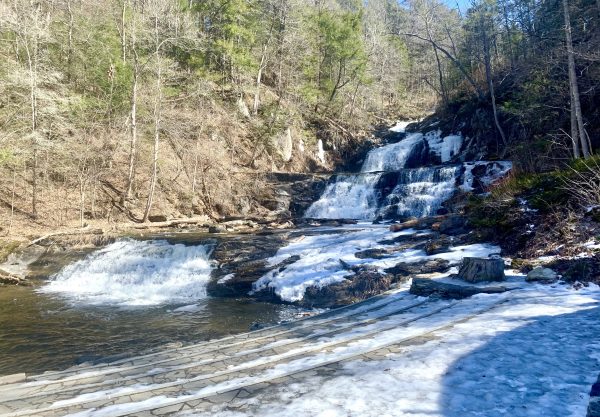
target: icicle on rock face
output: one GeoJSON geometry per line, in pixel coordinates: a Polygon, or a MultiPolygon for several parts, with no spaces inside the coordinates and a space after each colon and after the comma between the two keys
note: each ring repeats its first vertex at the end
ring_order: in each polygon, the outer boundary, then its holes
{"type": "Polygon", "coordinates": [[[206,297],[206,285],[209,281],[212,268],[209,262],[209,249],[205,246],[186,246],[182,244],[171,244],[165,241],[145,241],[123,240],[114,243],[65,268],[52,279],[48,284],[41,288],[39,292],[60,294],[77,303],[96,305],[136,306],[145,305],[155,305],[192,301],[206,297]]]}

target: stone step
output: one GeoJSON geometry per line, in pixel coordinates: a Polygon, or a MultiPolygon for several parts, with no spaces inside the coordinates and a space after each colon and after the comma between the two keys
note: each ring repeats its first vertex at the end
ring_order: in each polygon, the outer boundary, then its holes
{"type": "Polygon", "coordinates": [[[247,393],[260,388],[269,386],[291,375],[296,375],[354,358],[368,357],[389,352],[391,347],[426,337],[442,329],[446,329],[470,319],[503,303],[506,298],[492,300],[476,310],[468,306],[468,301],[449,303],[438,302],[427,306],[426,312],[414,316],[360,335],[346,338],[344,342],[321,346],[310,354],[306,353],[290,361],[287,357],[272,363],[263,363],[258,366],[248,365],[246,369],[240,367],[229,373],[204,375],[201,379],[183,380],[170,384],[157,384],[147,387],[138,387],[128,392],[121,389],[108,390],[87,394],[79,398],[75,397],[47,408],[29,409],[26,403],[22,404],[17,411],[2,416],[11,417],[34,415],[51,417],[86,411],[93,415],[102,415],[116,417],[127,415],[139,416],[162,415],[199,407],[209,398],[233,399],[243,391],[247,393]]]}
{"type": "Polygon", "coordinates": [[[209,369],[217,370],[223,366],[228,366],[233,362],[240,362],[253,360],[269,354],[279,354],[292,349],[296,349],[307,341],[337,334],[347,329],[365,326],[392,315],[401,313],[424,304],[428,300],[417,300],[413,297],[403,297],[394,302],[381,305],[376,309],[362,311],[361,315],[370,315],[363,320],[350,320],[344,323],[328,323],[328,327],[323,327],[318,330],[310,329],[301,329],[299,333],[294,332],[291,339],[286,338],[266,340],[266,344],[249,350],[247,346],[235,346],[223,349],[217,352],[171,358],[163,361],[128,367],[115,367],[104,370],[100,373],[82,373],[58,380],[52,380],[45,383],[38,381],[28,384],[15,385],[12,390],[4,390],[0,399],[0,404],[26,396],[30,398],[49,394],[59,390],[64,392],[70,387],[76,389],[98,387],[116,380],[122,385],[143,382],[149,379],[166,381],[173,378],[189,377],[201,371],[205,372],[209,369]]]}
{"type": "Polygon", "coordinates": [[[367,328],[362,334],[344,338],[345,331],[351,329],[354,334],[361,328],[401,313],[406,313],[427,303],[427,300],[412,301],[394,304],[377,316],[353,323],[348,323],[334,329],[316,332],[297,339],[283,340],[284,343],[246,351],[233,351],[227,355],[221,352],[221,356],[167,368],[154,372],[145,372],[128,375],[121,369],[115,376],[97,375],[93,377],[53,381],[44,385],[33,383],[26,389],[16,389],[11,392],[5,392],[0,400],[0,411],[8,409],[14,409],[25,401],[30,404],[35,404],[46,401],[55,401],[96,391],[107,385],[112,385],[121,387],[142,384],[169,383],[183,378],[190,379],[210,373],[231,373],[230,367],[237,367],[248,368],[245,364],[265,357],[284,358],[312,351],[321,347],[326,347],[323,340],[332,340],[329,345],[350,341],[369,333],[367,328]],[[341,341],[332,338],[336,336],[342,337],[341,341]],[[319,346],[314,344],[320,340],[319,346]]]}
{"type": "MultiPolygon", "coordinates": [[[[408,296],[404,290],[392,290],[364,301],[325,312],[321,314],[249,332],[203,342],[182,347],[164,349],[138,356],[125,358],[113,362],[88,365],[81,365],[58,371],[50,371],[35,375],[27,375],[25,382],[58,380],[87,372],[96,372],[100,373],[104,370],[111,372],[117,366],[135,366],[141,364],[150,364],[167,359],[196,352],[208,353],[217,351],[234,346],[246,346],[255,342],[257,346],[264,344],[266,339],[285,335],[302,329],[315,327],[357,316],[386,306],[408,296]]],[[[13,389],[13,384],[9,379],[5,384],[0,383],[0,398],[4,391],[13,389]]],[[[22,374],[18,380],[22,381],[22,374]]]]}

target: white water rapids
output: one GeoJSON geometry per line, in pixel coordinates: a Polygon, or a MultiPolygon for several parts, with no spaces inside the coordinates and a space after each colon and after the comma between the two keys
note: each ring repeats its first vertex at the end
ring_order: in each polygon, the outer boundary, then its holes
{"type": "Polygon", "coordinates": [[[61,294],[78,303],[97,305],[104,304],[123,306],[145,306],[169,303],[183,303],[200,299],[206,297],[206,285],[209,281],[212,268],[209,262],[209,249],[204,245],[190,246],[179,244],[171,244],[165,241],[147,241],[121,240],[91,254],[85,258],[66,267],[42,288],[40,292],[61,294]]]}

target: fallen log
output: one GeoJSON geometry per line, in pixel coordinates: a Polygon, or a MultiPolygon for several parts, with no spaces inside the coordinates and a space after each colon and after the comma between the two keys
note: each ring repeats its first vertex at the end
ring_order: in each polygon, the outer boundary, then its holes
{"type": "Polygon", "coordinates": [[[31,241],[27,246],[29,247],[42,242],[48,239],[59,236],[77,235],[104,234],[104,229],[94,229],[84,228],[82,229],[65,231],[55,232],[42,236],[31,241]]]}

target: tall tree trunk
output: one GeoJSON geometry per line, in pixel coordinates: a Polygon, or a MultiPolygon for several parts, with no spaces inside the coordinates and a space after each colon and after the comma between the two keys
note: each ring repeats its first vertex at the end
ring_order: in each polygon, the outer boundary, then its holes
{"type": "Polygon", "coordinates": [[[153,157],[151,178],[148,196],[142,222],[147,222],[153,202],[157,179],[157,175],[159,152],[159,148],[162,96],[162,72],[160,54],[160,49],[158,25],[158,16],[155,16],[155,57],[157,69],[156,70],[156,98],[154,108],[154,138],[153,157]]]}
{"type": "Polygon", "coordinates": [[[565,24],[566,43],[567,49],[569,81],[570,93],[573,104],[573,108],[575,111],[575,116],[577,123],[579,140],[580,140],[583,157],[587,159],[591,156],[591,151],[586,138],[586,134],[584,126],[578,86],[572,38],[572,33],[568,0],[563,0],[563,8],[565,24]]]}
{"type": "Polygon", "coordinates": [[[73,41],[74,21],[74,17],[72,9],[71,0],[67,0],[67,9],[69,18],[68,31],[68,36],[67,59],[67,75],[68,81],[71,81],[73,71],[72,67],[73,63],[73,41]]]}
{"type": "Polygon", "coordinates": [[[121,45],[121,56],[124,63],[126,60],[126,23],[125,25],[126,17],[126,12],[127,0],[122,0],[121,9],[121,13],[119,30],[121,45]]]}
{"type": "Polygon", "coordinates": [[[137,55],[137,51],[133,50],[134,59],[131,103],[130,120],[131,124],[130,139],[130,148],[128,174],[126,188],[122,197],[122,203],[131,198],[133,183],[135,175],[135,164],[137,148],[137,92],[138,88],[139,66],[137,55]]]}
{"type": "Polygon", "coordinates": [[[13,166],[12,179],[12,183],[11,204],[11,212],[8,235],[9,234],[10,236],[12,233],[13,224],[14,218],[15,198],[16,186],[16,170],[13,166]]]}
{"type": "MultiPolygon", "coordinates": [[[[438,51],[436,47],[432,45],[436,61],[437,66],[439,83],[440,87],[440,91],[444,105],[447,106],[448,102],[448,96],[445,88],[442,67],[441,62],[438,51]]],[[[425,24],[427,33],[430,43],[434,40],[430,29],[429,24],[426,19],[425,24]]]]}
{"type": "Polygon", "coordinates": [[[573,155],[576,160],[581,157],[580,151],[579,138],[578,129],[573,97],[571,95],[570,100],[570,115],[571,133],[571,137],[573,149],[573,155]]]}
{"type": "Polygon", "coordinates": [[[492,70],[491,61],[489,40],[487,34],[485,27],[485,22],[481,22],[482,36],[483,43],[484,49],[484,59],[486,78],[488,86],[491,101],[494,120],[497,129],[501,137],[504,148],[503,153],[506,149],[507,141],[506,136],[502,127],[499,121],[497,109],[492,70]]]}
{"type": "Polygon", "coordinates": [[[260,88],[263,70],[265,65],[266,58],[267,42],[263,45],[260,63],[258,69],[256,80],[256,86],[254,98],[253,109],[253,115],[257,115],[260,99],[260,88]]]}
{"type": "MultiPolygon", "coordinates": [[[[38,66],[39,40],[39,34],[37,30],[32,41],[31,47],[26,39],[24,42],[25,50],[27,55],[30,84],[30,97],[31,121],[32,149],[32,197],[31,201],[32,207],[32,217],[37,219],[37,165],[38,161],[37,157],[38,135],[38,66]]],[[[36,5],[33,11],[34,28],[39,28],[39,5],[36,5]]]]}

